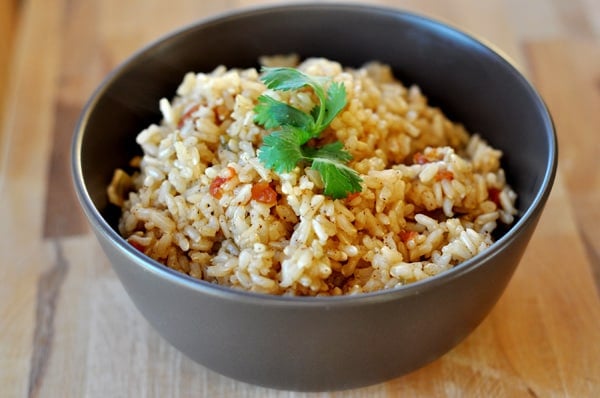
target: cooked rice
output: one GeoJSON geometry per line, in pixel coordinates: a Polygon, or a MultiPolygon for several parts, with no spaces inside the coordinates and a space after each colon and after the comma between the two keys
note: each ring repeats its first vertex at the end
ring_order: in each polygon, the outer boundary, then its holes
{"type": "MultiPolygon", "coordinates": [[[[136,137],[144,156],[136,160],[140,169],[130,177],[119,170],[110,186],[110,201],[122,207],[119,231],[129,242],[149,256],[180,272],[211,282],[255,292],[294,295],[336,295],[369,292],[400,286],[439,274],[485,250],[492,242],[491,234],[499,223],[510,224],[515,216],[515,194],[507,184],[500,164],[501,152],[489,146],[479,135],[470,135],[462,125],[450,121],[438,108],[430,106],[417,86],[406,87],[395,79],[388,66],[373,62],[359,69],[349,69],[327,59],[313,58],[296,65],[304,73],[329,76],[346,86],[348,104],[323,135],[342,141],[354,159],[348,164],[362,176],[362,192],[337,201],[323,195],[321,177],[308,167],[280,175],[264,167],[257,157],[257,149],[268,132],[253,122],[253,110],[259,96],[266,90],[256,69],[227,69],[221,66],[210,73],[187,73],[173,100],[161,99],[159,104],[164,120],[145,129],[136,137]],[[277,192],[276,204],[257,200],[253,190],[259,184],[277,192]],[[123,193],[123,186],[131,178],[131,191],[123,193]]],[[[317,102],[309,91],[277,92],[267,90],[268,94],[308,112],[317,102]]],[[[297,64],[294,58],[266,57],[260,61],[271,66],[297,64]]]]}

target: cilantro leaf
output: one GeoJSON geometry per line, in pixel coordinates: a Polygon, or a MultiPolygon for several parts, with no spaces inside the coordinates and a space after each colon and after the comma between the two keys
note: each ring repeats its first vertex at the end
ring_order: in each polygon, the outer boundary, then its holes
{"type": "Polygon", "coordinates": [[[297,90],[307,86],[311,86],[314,89],[322,91],[322,78],[310,76],[294,68],[282,67],[278,68],[266,67],[262,67],[261,71],[263,72],[262,80],[269,89],[280,90],[282,91],[297,90]]]}
{"type": "Polygon", "coordinates": [[[328,158],[322,158],[313,158],[311,167],[320,173],[324,184],[324,194],[336,199],[344,198],[350,193],[360,192],[362,189],[360,182],[362,181],[355,170],[347,166],[339,161],[328,158]]]}
{"type": "Polygon", "coordinates": [[[258,159],[267,167],[274,170],[279,173],[286,173],[292,171],[296,166],[304,157],[301,148],[301,144],[304,139],[304,134],[301,130],[290,128],[284,128],[268,135],[263,138],[263,143],[258,152],[258,159]]]}
{"type": "Polygon", "coordinates": [[[328,126],[333,120],[343,109],[346,105],[346,93],[345,86],[341,83],[332,83],[329,87],[327,94],[327,98],[325,114],[325,118],[323,121],[323,126],[328,126]]]}
{"type": "Polygon", "coordinates": [[[352,155],[343,149],[343,144],[338,141],[317,148],[307,147],[302,150],[306,158],[320,158],[329,159],[334,161],[347,162],[352,159],[352,155]]]}
{"type": "Polygon", "coordinates": [[[311,116],[285,103],[278,101],[271,97],[266,95],[261,95],[258,99],[258,105],[254,108],[255,114],[255,121],[259,124],[263,125],[266,129],[270,129],[281,126],[291,126],[304,129],[313,130],[314,121],[311,116]]]}
{"type": "Polygon", "coordinates": [[[311,117],[316,121],[317,120],[320,113],[321,106],[320,105],[316,105],[311,109],[310,113],[311,117]]]}
{"type": "Polygon", "coordinates": [[[307,163],[320,174],[323,181],[325,194],[336,199],[345,197],[350,193],[360,192],[362,180],[357,172],[345,164],[353,158],[344,148],[342,143],[338,141],[315,147],[307,143],[313,138],[319,138],[321,134],[344,108],[347,102],[345,86],[341,83],[331,83],[325,90],[325,85],[329,83],[327,78],[307,75],[294,68],[266,68],[262,69],[263,75],[261,79],[269,89],[286,91],[301,89],[308,86],[312,88],[319,101],[308,114],[290,105],[265,95],[261,95],[255,108],[255,122],[269,129],[280,128],[263,138],[263,143],[258,152],[259,160],[267,167],[279,173],[291,172],[299,163],[307,163]]]}

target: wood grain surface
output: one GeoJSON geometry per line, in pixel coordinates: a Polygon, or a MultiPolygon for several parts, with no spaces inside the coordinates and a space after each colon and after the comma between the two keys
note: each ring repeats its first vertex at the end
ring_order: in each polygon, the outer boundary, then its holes
{"type": "Polygon", "coordinates": [[[73,128],[84,103],[105,75],[135,50],[174,29],[215,13],[278,1],[244,0],[131,0],[105,0],[96,2],[81,0],[1,0],[0,7],[0,397],[385,397],[408,396],[457,397],[600,397],[600,63],[600,2],[593,0],[454,0],[362,1],[409,10],[437,18],[477,35],[510,56],[540,91],[553,115],[559,140],[559,168],[556,183],[534,237],[507,290],[489,316],[472,335],[442,358],[408,375],[378,385],[342,392],[307,394],[266,389],[231,380],[194,363],[170,346],[150,327],[133,306],[87,226],[73,192],[69,168],[69,147],[73,128]]]}

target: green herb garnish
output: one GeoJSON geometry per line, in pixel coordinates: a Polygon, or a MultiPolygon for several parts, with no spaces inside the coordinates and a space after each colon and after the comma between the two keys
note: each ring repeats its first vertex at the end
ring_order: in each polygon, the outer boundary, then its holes
{"type": "Polygon", "coordinates": [[[291,172],[299,163],[307,163],[320,174],[323,181],[325,194],[335,199],[344,198],[349,194],[361,191],[361,179],[356,171],[345,164],[353,157],[343,147],[342,143],[338,141],[320,146],[309,145],[310,140],[319,138],[321,134],[346,105],[346,92],[343,84],[334,82],[329,84],[329,78],[310,76],[292,68],[271,68],[263,67],[261,79],[269,89],[282,91],[297,90],[307,87],[311,87],[320,102],[308,113],[266,95],[261,95],[255,108],[255,122],[269,129],[276,130],[263,138],[263,145],[259,148],[258,157],[265,166],[279,173],[291,172]]]}

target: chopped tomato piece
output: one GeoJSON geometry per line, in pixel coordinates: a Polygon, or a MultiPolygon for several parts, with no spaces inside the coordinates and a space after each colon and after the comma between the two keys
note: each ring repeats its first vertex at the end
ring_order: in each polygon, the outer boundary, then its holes
{"type": "Polygon", "coordinates": [[[217,199],[219,199],[223,196],[222,185],[226,183],[226,182],[230,179],[218,176],[211,182],[209,189],[210,194],[217,199]]]}
{"type": "Polygon", "coordinates": [[[450,180],[452,180],[454,177],[453,173],[451,171],[445,170],[442,170],[438,171],[435,177],[436,181],[440,181],[445,179],[450,180]]]}
{"type": "Polygon", "coordinates": [[[221,199],[223,195],[223,190],[222,186],[229,181],[236,175],[236,170],[231,167],[227,167],[227,176],[218,176],[214,178],[209,187],[209,191],[211,195],[217,199],[221,199]]]}
{"type": "Polygon", "coordinates": [[[406,242],[413,239],[417,236],[418,233],[415,231],[406,231],[406,230],[400,232],[400,238],[403,242],[407,243],[406,242]]]}
{"type": "Polygon", "coordinates": [[[360,192],[356,192],[348,194],[346,198],[348,201],[352,201],[353,200],[359,196],[360,196],[360,192]]]}
{"type": "Polygon", "coordinates": [[[488,189],[488,194],[489,200],[490,200],[495,203],[499,208],[500,206],[500,195],[501,191],[498,189],[493,187],[488,189]]]}
{"type": "Polygon", "coordinates": [[[143,253],[145,252],[145,247],[141,245],[141,244],[134,240],[127,240],[129,244],[135,248],[136,249],[143,253]]]}
{"type": "Polygon", "coordinates": [[[268,182],[259,182],[253,185],[251,192],[252,198],[257,201],[267,204],[274,205],[277,201],[277,192],[270,186],[268,182]]]}
{"type": "Polygon", "coordinates": [[[416,164],[425,164],[429,162],[429,159],[421,152],[416,152],[413,156],[413,163],[416,164]]]}

